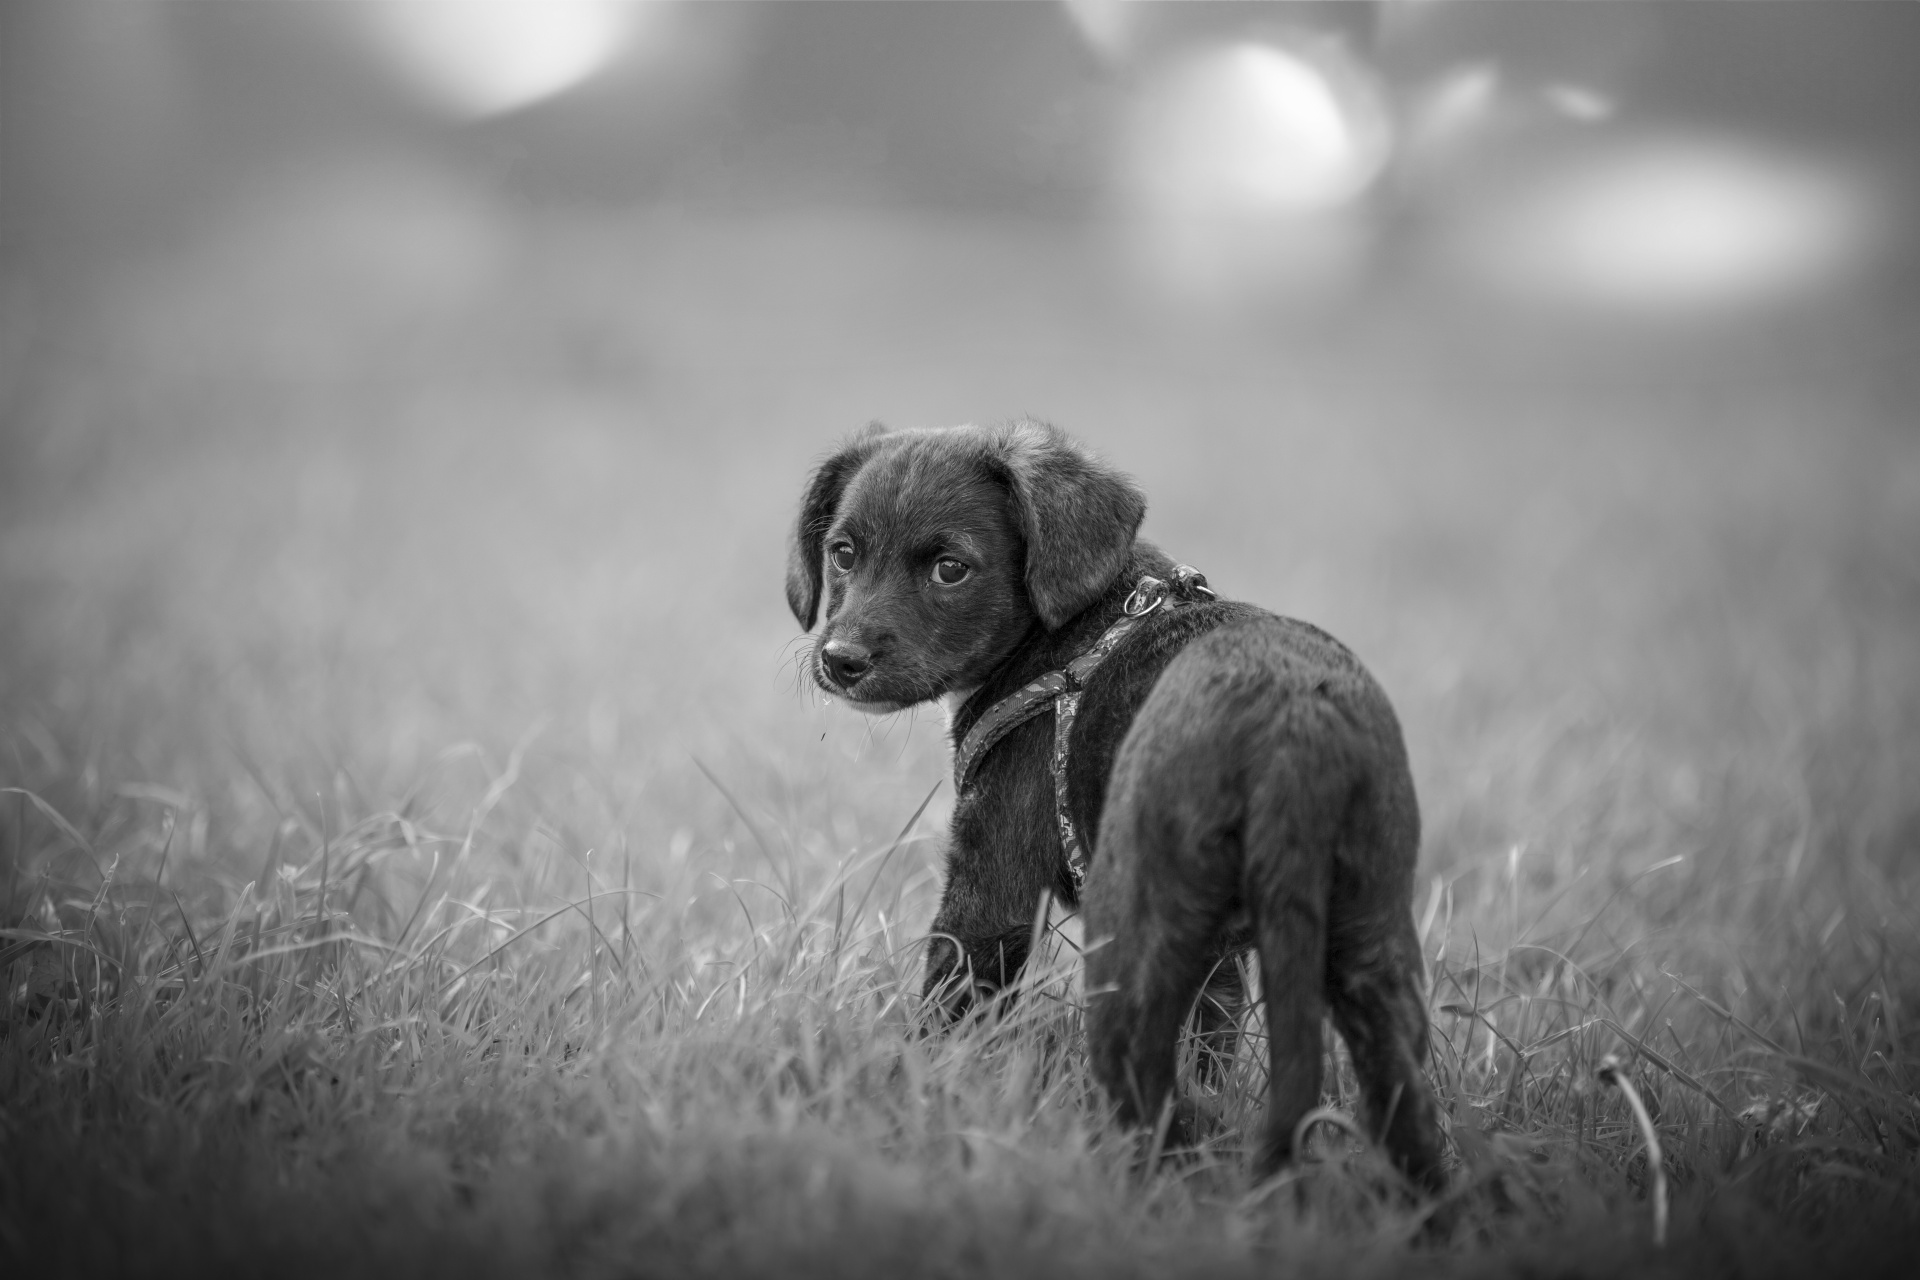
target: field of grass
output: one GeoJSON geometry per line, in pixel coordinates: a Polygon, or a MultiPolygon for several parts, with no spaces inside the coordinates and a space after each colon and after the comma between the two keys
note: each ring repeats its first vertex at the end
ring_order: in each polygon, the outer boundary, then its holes
{"type": "MultiPolygon", "coordinates": [[[[8,304],[0,517],[0,1270],[8,1274],[777,1275],[1224,1274],[1860,1274],[1900,1268],[1920,1233],[1920,483],[1914,317],[1866,308],[1739,341],[1598,331],[1460,306],[1413,286],[1306,320],[1263,310],[1207,315],[1153,297],[1071,228],[869,215],[689,218],[503,212],[453,186],[366,183],[361,203],[286,193],[63,296],[8,304]],[[1450,1120],[1455,1190],[1438,1207],[1408,1202],[1373,1157],[1327,1126],[1307,1163],[1256,1187],[1232,1127],[1199,1151],[1163,1156],[1108,1126],[1081,1056],[1071,920],[1011,1013],[940,1040],[917,1034],[919,943],[939,892],[946,747],[936,713],[872,723],[805,694],[779,586],[783,533],[808,458],[869,417],[911,426],[1025,412],[1056,420],[1139,476],[1153,500],[1146,531],[1225,591],[1325,625],[1374,667],[1405,722],[1427,822],[1417,916],[1433,964],[1434,1082],[1450,1120]],[[1596,1075],[1611,1054],[1644,1103],[1661,1147],[1671,1224],[1656,1248],[1654,1177],[1628,1101],[1596,1075]]],[[[1243,1051],[1219,1102],[1242,1121],[1261,1105],[1260,1055],[1243,1051]]],[[[1351,1106],[1351,1080],[1335,1070],[1328,1106],[1351,1106]]]]}

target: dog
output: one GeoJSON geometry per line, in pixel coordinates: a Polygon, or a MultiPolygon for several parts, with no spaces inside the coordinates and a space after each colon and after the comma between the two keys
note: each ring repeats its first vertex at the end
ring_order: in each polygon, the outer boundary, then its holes
{"type": "Polygon", "coordinates": [[[1323,1013],[1329,1013],[1351,1052],[1369,1130],[1413,1184],[1432,1191],[1444,1185],[1436,1104],[1422,1069],[1428,1042],[1423,970],[1410,908],[1420,820],[1401,729],[1386,696],[1357,659],[1323,630],[1214,595],[1203,577],[1137,537],[1146,502],[1135,483],[1044,422],[889,432],[877,424],[843,442],[808,478],[790,548],[785,591],[794,616],[813,635],[807,663],[816,685],[853,708],[878,715],[945,699],[956,753],[956,787],[943,896],[933,926],[923,991],[946,1022],[1013,983],[1026,959],[1038,895],[1048,892],[1085,913],[1089,1066],[1126,1125],[1155,1124],[1172,1095],[1179,1028],[1192,1010],[1199,1032],[1229,1035],[1242,993],[1236,954],[1255,947],[1270,1033],[1270,1091],[1254,1165],[1264,1176],[1293,1157],[1296,1127],[1320,1099],[1323,1013]]]}

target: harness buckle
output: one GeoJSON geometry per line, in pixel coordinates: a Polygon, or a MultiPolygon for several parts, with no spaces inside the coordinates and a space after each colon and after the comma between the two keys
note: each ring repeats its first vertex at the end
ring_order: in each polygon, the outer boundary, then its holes
{"type": "Polygon", "coordinates": [[[1173,572],[1176,587],[1183,596],[1209,601],[1217,599],[1217,595],[1210,587],[1205,575],[1191,566],[1182,564],[1176,566],[1173,572]]]}

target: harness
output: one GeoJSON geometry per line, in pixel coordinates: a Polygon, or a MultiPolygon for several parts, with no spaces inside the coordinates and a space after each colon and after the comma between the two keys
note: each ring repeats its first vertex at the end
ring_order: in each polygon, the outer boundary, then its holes
{"type": "Polygon", "coordinates": [[[1204,575],[1190,566],[1179,565],[1173,570],[1171,583],[1150,575],[1141,575],[1122,607],[1122,615],[1086,651],[1060,669],[1044,674],[991,706],[965,735],[954,756],[955,795],[964,794],[974,767],[991,748],[1018,726],[1052,708],[1055,716],[1054,747],[1051,758],[1058,830],[1076,892],[1085,882],[1089,857],[1068,811],[1067,784],[1070,734],[1087,680],[1129,633],[1156,610],[1206,602],[1216,598],[1204,575]]]}

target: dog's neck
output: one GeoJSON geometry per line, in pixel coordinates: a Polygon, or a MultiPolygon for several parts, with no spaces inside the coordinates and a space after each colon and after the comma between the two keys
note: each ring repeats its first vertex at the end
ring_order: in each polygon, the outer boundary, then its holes
{"type": "Polygon", "coordinates": [[[1122,608],[1140,574],[1149,573],[1162,578],[1170,577],[1174,562],[1149,541],[1136,539],[1127,563],[1102,596],[1079,615],[1049,633],[1036,624],[993,673],[977,688],[953,693],[941,699],[947,712],[950,739],[957,745],[988,708],[1046,671],[1062,667],[1090,647],[1121,614],[1122,608]]]}

